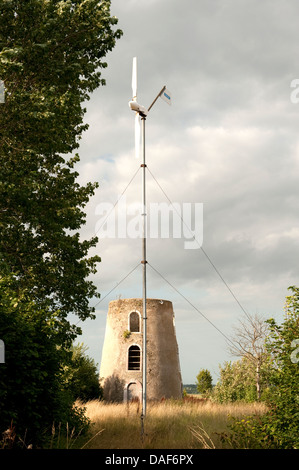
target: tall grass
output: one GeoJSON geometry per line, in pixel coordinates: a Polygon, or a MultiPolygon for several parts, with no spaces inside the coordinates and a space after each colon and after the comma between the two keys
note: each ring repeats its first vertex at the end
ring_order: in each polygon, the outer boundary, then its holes
{"type": "Polygon", "coordinates": [[[230,416],[241,418],[245,416],[264,413],[266,409],[264,405],[255,403],[218,404],[207,401],[193,400],[189,401],[183,400],[167,400],[157,403],[148,403],[147,411],[142,428],[140,407],[138,403],[122,404],[111,404],[95,400],[80,405],[86,407],[86,414],[92,423],[90,434],[80,446],[91,449],[175,449],[224,448],[220,434],[227,431],[228,421],[230,416]]]}

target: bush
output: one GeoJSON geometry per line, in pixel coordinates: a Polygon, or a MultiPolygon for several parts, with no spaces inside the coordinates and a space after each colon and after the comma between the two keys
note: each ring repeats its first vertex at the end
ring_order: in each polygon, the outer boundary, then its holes
{"type": "Polygon", "coordinates": [[[245,442],[244,438],[250,436],[255,439],[250,442],[251,446],[264,448],[287,449],[292,449],[299,448],[299,438],[298,434],[299,424],[299,415],[298,411],[299,399],[299,365],[296,359],[294,361],[294,340],[298,340],[299,336],[299,288],[291,287],[293,295],[286,298],[286,312],[284,322],[279,327],[273,319],[268,320],[270,327],[270,333],[267,343],[267,348],[270,354],[270,373],[269,380],[270,384],[267,395],[267,402],[269,406],[269,411],[264,415],[258,419],[249,419],[238,421],[234,421],[231,426],[232,433],[225,438],[234,442],[245,442]]]}
{"type": "Polygon", "coordinates": [[[65,367],[64,374],[64,378],[67,390],[70,392],[74,400],[88,401],[95,399],[101,399],[103,395],[103,391],[99,383],[99,377],[96,364],[95,364],[94,360],[86,355],[87,348],[83,344],[79,344],[72,347],[71,350],[72,357],[69,365],[65,367]]]}
{"type": "Polygon", "coordinates": [[[16,293],[12,276],[0,277],[0,337],[5,343],[5,363],[0,365],[0,438],[9,429],[13,430],[15,438],[10,440],[10,444],[17,445],[24,445],[42,446],[52,427],[53,423],[64,423],[68,422],[70,426],[79,426],[87,424],[74,408],[74,401],[72,395],[64,385],[63,367],[71,358],[62,339],[62,328],[58,328],[56,314],[40,308],[33,302],[28,300],[25,293],[16,293]]]}
{"type": "Polygon", "coordinates": [[[212,384],[212,377],[210,372],[206,369],[202,369],[199,373],[196,378],[197,391],[201,394],[205,395],[209,395],[211,392],[213,387],[212,384]]]}
{"type": "Polygon", "coordinates": [[[269,449],[274,448],[274,444],[273,439],[269,435],[263,422],[264,417],[259,415],[251,415],[240,420],[231,416],[228,426],[230,433],[221,433],[221,441],[224,442],[229,443],[230,447],[234,449],[269,449]]]}
{"type": "MultiPolygon", "coordinates": [[[[252,362],[245,358],[240,360],[232,362],[225,362],[224,366],[220,368],[220,378],[213,390],[213,399],[220,403],[225,403],[239,401],[252,402],[256,401],[255,367],[252,362]]],[[[267,386],[268,376],[268,369],[267,364],[264,364],[261,370],[261,382],[262,388],[261,399],[263,402],[266,398],[268,390],[267,386]]]]}

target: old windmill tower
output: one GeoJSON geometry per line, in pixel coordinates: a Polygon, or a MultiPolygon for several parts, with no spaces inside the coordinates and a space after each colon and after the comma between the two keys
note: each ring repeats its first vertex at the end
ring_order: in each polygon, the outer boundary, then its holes
{"type": "Polygon", "coordinates": [[[148,113],[156,101],[160,97],[170,104],[171,96],[164,86],[148,109],[138,104],[137,99],[137,61],[134,57],[132,79],[133,99],[129,103],[130,108],[135,112],[135,152],[138,157],[140,144],[140,135],[142,139],[142,147],[143,161],[141,165],[142,171],[142,205],[143,233],[142,237],[143,299],[127,299],[111,301],[109,305],[100,371],[100,380],[103,387],[105,399],[115,401],[129,401],[135,398],[142,400],[142,415],[145,415],[147,399],[156,400],[163,398],[180,398],[182,394],[182,383],[179,360],[178,348],[175,331],[173,306],[169,300],[148,299],[146,289],[146,206],[145,175],[146,170],[145,155],[145,122],[148,113]]]}
{"type": "MultiPolygon", "coordinates": [[[[107,320],[100,373],[104,392],[104,398],[108,400],[125,401],[137,398],[141,401],[143,377],[142,369],[143,359],[143,330],[142,313],[143,303],[142,299],[124,299],[110,302],[107,320]]],[[[170,301],[154,299],[147,299],[147,398],[151,400],[174,397],[179,399],[182,395],[182,384],[178,348],[175,331],[173,306],[170,301]]]]}

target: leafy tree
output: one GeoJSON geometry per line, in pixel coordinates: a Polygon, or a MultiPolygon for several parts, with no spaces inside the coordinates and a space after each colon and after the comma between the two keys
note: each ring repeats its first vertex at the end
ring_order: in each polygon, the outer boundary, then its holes
{"type": "Polygon", "coordinates": [[[286,301],[285,317],[283,322],[280,326],[272,319],[268,320],[270,332],[267,342],[267,348],[270,355],[270,390],[268,398],[269,411],[265,415],[258,417],[250,417],[241,421],[236,420],[231,426],[234,443],[240,442],[246,437],[247,446],[281,449],[291,449],[299,447],[299,438],[298,434],[299,424],[299,415],[298,411],[299,399],[299,366],[296,348],[298,344],[299,334],[299,287],[289,287],[293,295],[287,296],[286,301]]]}
{"type": "Polygon", "coordinates": [[[93,359],[86,354],[88,348],[81,343],[71,348],[72,357],[69,365],[65,367],[64,374],[67,389],[70,391],[74,399],[78,399],[85,401],[102,398],[102,390],[99,383],[99,377],[96,364],[93,359]]]}
{"type": "Polygon", "coordinates": [[[229,349],[232,355],[243,358],[252,363],[255,370],[256,399],[260,401],[262,390],[261,384],[263,379],[262,374],[264,364],[267,362],[268,356],[266,349],[265,342],[268,332],[268,326],[264,319],[256,315],[252,315],[246,314],[245,318],[239,320],[239,325],[235,329],[235,334],[229,345],[229,349]]]}
{"type": "MultiPolygon", "coordinates": [[[[220,365],[220,377],[216,385],[213,390],[213,399],[221,403],[240,401],[252,402],[256,400],[256,371],[255,364],[250,359],[243,357],[242,359],[232,362],[229,361],[224,363],[222,367],[220,365]]],[[[265,363],[264,363],[260,371],[260,384],[263,391],[260,398],[264,400],[268,391],[268,369],[265,363]]]]}
{"type": "Polygon", "coordinates": [[[295,350],[297,342],[299,338],[299,288],[293,286],[289,289],[294,293],[286,298],[286,308],[284,321],[280,326],[272,319],[268,321],[270,328],[270,335],[267,342],[267,346],[271,354],[271,364],[272,368],[271,383],[272,383],[271,394],[269,398],[269,404],[271,408],[271,413],[267,415],[265,427],[276,443],[277,447],[284,448],[299,448],[299,437],[298,433],[299,425],[299,364],[296,358],[295,350]]]}
{"type": "Polygon", "coordinates": [[[11,275],[7,275],[0,278],[0,336],[5,344],[5,363],[0,365],[0,437],[11,425],[15,431],[16,440],[13,444],[27,445],[32,444],[41,446],[48,435],[53,423],[67,423],[71,426],[76,426],[78,431],[87,424],[81,413],[73,407],[73,398],[64,385],[64,380],[62,364],[67,364],[70,358],[65,348],[61,348],[61,335],[56,314],[37,307],[33,301],[28,300],[26,293],[16,293],[14,289],[15,281],[11,275]]]}
{"type": "Polygon", "coordinates": [[[79,159],[77,151],[82,133],[89,127],[84,122],[84,104],[96,88],[106,83],[101,74],[107,64],[103,58],[112,50],[121,34],[120,30],[113,30],[118,20],[110,16],[110,0],[0,0],[0,76],[5,85],[5,103],[0,104],[0,262],[1,298],[0,337],[5,343],[6,363],[1,365],[1,431],[12,419],[18,430],[35,439],[53,419],[69,419],[73,403],[71,395],[65,388],[62,372],[69,359],[67,352],[75,338],[82,330],[69,322],[70,314],[74,314],[81,320],[94,317],[89,302],[91,298],[99,296],[90,278],[101,259],[97,256],[89,257],[89,251],[97,242],[97,237],[82,241],[79,230],[86,221],[85,207],[98,185],[91,182],[82,187],[77,181],[78,173],[74,168],[79,159]]]}
{"type": "MultiPolygon", "coordinates": [[[[88,250],[97,243],[96,237],[82,242],[78,231],[85,222],[84,208],[97,187],[97,183],[80,186],[76,181],[78,174],[73,167],[80,157],[72,154],[78,147],[82,133],[88,127],[83,121],[85,110],[83,103],[89,99],[90,93],[105,82],[101,77],[101,69],[107,66],[103,59],[114,46],[122,32],[111,29],[118,21],[110,16],[110,1],[86,0],[27,0],[0,1],[0,77],[4,81],[6,92],[5,103],[1,104],[0,123],[1,134],[0,139],[0,256],[17,276],[19,289],[26,287],[27,294],[39,305],[50,307],[65,321],[70,311],[83,320],[92,316],[92,309],[89,305],[89,299],[98,295],[95,286],[88,279],[90,274],[94,273],[100,258],[96,256],[88,258],[88,250]]],[[[70,327],[70,336],[81,331],[70,327]]]]}
{"type": "Polygon", "coordinates": [[[196,378],[196,383],[198,392],[205,395],[209,394],[212,390],[212,377],[210,372],[206,369],[202,369],[199,373],[196,378]]]}

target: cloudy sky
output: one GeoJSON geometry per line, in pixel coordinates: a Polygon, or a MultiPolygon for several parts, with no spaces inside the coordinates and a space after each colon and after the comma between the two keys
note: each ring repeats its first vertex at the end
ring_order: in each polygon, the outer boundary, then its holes
{"type": "MultiPolygon", "coordinates": [[[[225,336],[231,337],[234,327],[246,312],[282,321],[285,298],[289,285],[298,285],[299,221],[299,109],[291,82],[299,77],[298,48],[298,20],[299,6],[296,0],[149,0],[112,0],[111,13],[117,17],[124,34],[107,58],[108,66],[102,73],[108,84],[94,92],[87,106],[86,120],[90,126],[80,143],[80,182],[97,181],[101,185],[87,207],[87,224],[82,230],[82,236],[88,238],[95,233],[103,204],[116,202],[141,164],[134,156],[134,114],[130,111],[132,60],[135,55],[138,59],[138,102],[148,107],[164,84],[172,93],[172,107],[159,99],[146,120],[146,157],[149,170],[147,174],[147,202],[168,202],[164,194],[174,203],[203,203],[203,249],[185,249],[183,239],[148,239],[148,262],[156,269],[148,268],[148,297],[171,300],[174,307],[183,383],[194,383],[199,369],[209,368],[216,382],[220,364],[232,359],[227,350],[225,336]],[[168,282],[164,281],[156,272],[163,275],[168,282]]],[[[89,348],[88,353],[100,364],[109,301],[117,298],[142,297],[142,271],[140,266],[118,286],[119,282],[141,261],[141,243],[139,239],[101,238],[94,252],[103,257],[98,272],[93,278],[103,299],[96,307],[97,320],[81,323],[84,335],[80,338],[89,348]]],[[[126,204],[139,203],[141,196],[141,170],[125,192],[126,204]]]]}

